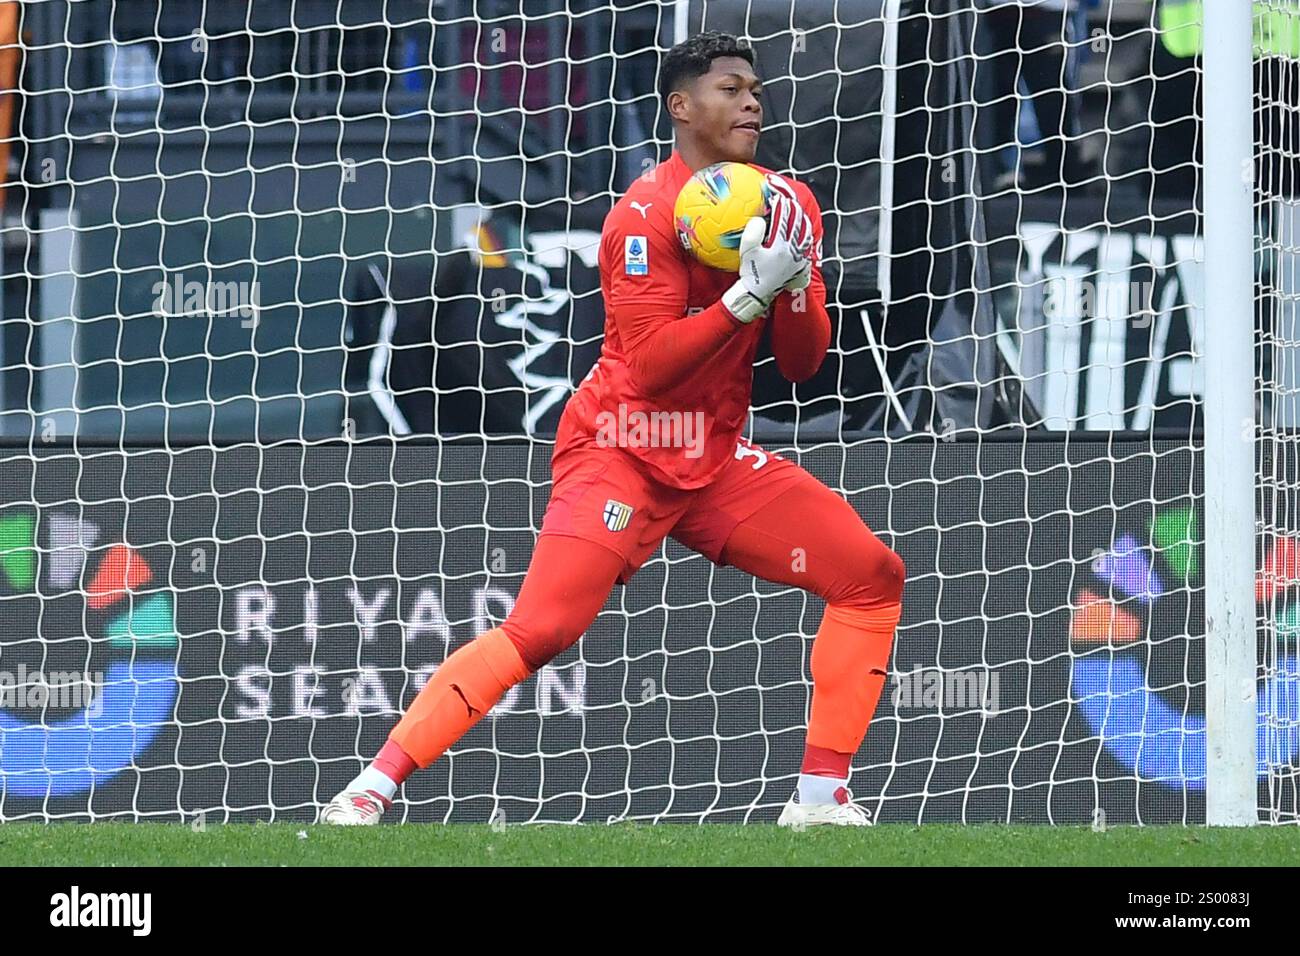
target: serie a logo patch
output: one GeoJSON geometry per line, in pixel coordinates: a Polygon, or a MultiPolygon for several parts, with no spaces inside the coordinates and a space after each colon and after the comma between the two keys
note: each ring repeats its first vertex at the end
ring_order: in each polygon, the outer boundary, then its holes
{"type": "Polygon", "coordinates": [[[633,513],[634,508],[624,503],[609,498],[605,504],[603,515],[605,525],[612,532],[617,532],[626,528],[633,513]]]}
{"type": "Polygon", "coordinates": [[[645,236],[625,236],[625,275],[648,275],[648,244],[645,236]]]}

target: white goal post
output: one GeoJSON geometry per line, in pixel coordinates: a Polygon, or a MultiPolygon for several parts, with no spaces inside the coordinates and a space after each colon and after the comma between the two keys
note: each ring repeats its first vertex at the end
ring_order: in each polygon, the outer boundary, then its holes
{"type": "Polygon", "coordinates": [[[1254,610],[1255,544],[1254,279],[1254,165],[1252,43],[1253,9],[1247,4],[1209,4],[1204,6],[1206,44],[1204,56],[1205,172],[1205,260],[1214,280],[1206,284],[1205,315],[1219,319],[1207,321],[1205,355],[1205,522],[1207,580],[1214,583],[1206,591],[1206,664],[1207,824],[1246,826],[1258,820],[1256,773],[1256,623],[1254,610]]]}

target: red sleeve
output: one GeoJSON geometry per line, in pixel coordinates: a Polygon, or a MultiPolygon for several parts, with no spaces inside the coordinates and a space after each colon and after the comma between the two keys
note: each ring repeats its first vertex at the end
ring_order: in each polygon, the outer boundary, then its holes
{"type": "Polygon", "coordinates": [[[647,396],[662,393],[686,381],[695,370],[712,358],[737,330],[744,327],[719,302],[695,315],[683,317],[687,307],[688,267],[675,235],[665,234],[662,224],[631,215],[627,209],[615,209],[607,218],[602,236],[601,267],[609,285],[605,308],[613,319],[633,381],[647,396]]]}
{"type": "Polygon", "coordinates": [[[811,378],[821,366],[830,341],[831,325],[825,306],[826,290],[820,267],[822,252],[823,225],[819,206],[806,184],[795,182],[795,189],[803,208],[812,221],[815,236],[814,263],[809,286],[800,292],[781,292],[773,303],[771,343],[779,371],[790,381],[801,382],[811,378]]]}

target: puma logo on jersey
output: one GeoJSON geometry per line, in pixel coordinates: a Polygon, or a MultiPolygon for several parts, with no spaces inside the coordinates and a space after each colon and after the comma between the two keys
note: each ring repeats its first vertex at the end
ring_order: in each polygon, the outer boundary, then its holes
{"type": "Polygon", "coordinates": [[[648,209],[654,204],[652,202],[644,205],[634,201],[629,203],[630,207],[637,210],[642,216],[643,220],[647,218],[648,209]]]}

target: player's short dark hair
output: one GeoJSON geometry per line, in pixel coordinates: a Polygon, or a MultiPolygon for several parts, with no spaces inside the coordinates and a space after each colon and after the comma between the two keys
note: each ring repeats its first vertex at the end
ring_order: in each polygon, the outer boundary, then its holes
{"type": "Polygon", "coordinates": [[[661,101],[666,106],[669,93],[680,89],[685,84],[709,72],[713,60],[720,57],[738,57],[747,61],[752,68],[755,64],[754,53],[748,41],[720,31],[707,31],[695,35],[672,47],[663,58],[659,73],[659,90],[661,101]]]}

